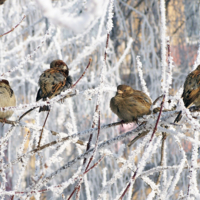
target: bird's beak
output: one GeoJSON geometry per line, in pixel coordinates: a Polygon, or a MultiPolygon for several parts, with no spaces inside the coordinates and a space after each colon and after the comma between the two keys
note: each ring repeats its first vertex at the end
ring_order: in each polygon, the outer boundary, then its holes
{"type": "Polygon", "coordinates": [[[66,70],[68,69],[67,66],[63,65],[63,69],[66,70]]]}
{"type": "Polygon", "coordinates": [[[123,91],[119,90],[117,90],[118,95],[119,94],[123,94],[123,91]]]}

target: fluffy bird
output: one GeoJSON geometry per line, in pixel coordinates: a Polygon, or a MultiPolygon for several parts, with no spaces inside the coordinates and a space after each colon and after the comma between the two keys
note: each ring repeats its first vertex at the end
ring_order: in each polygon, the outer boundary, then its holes
{"type": "Polygon", "coordinates": [[[141,91],[132,89],[130,86],[126,85],[119,85],[117,88],[117,92],[115,96],[111,99],[110,103],[110,107],[113,112],[122,120],[125,122],[129,122],[134,121],[138,122],[138,117],[142,117],[144,115],[150,114],[150,108],[152,104],[151,100],[146,94],[141,91]]]}
{"type": "MultiPolygon", "coordinates": [[[[184,85],[184,90],[182,96],[185,107],[187,108],[194,104],[194,105],[199,106],[200,104],[200,65],[198,65],[198,67],[187,76],[184,85]]],[[[179,122],[181,120],[182,116],[182,111],[180,111],[174,122],[179,122]]]]}
{"type": "MultiPolygon", "coordinates": [[[[10,86],[8,81],[4,79],[0,80],[0,106],[1,108],[4,107],[16,106],[16,98],[14,93],[11,87],[10,86]]],[[[12,115],[14,111],[7,111],[5,112],[0,112],[0,119],[6,119],[12,116],[12,115]]]]}
{"type": "MultiPolygon", "coordinates": [[[[72,86],[72,78],[73,77],[69,76],[69,70],[67,65],[61,60],[55,60],[50,63],[50,69],[45,70],[40,76],[38,84],[39,84],[40,89],[39,89],[37,94],[36,101],[38,101],[42,98],[44,102],[48,97],[50,99],[54,97],[72,86]]],[[[50,110],[49,106],[48,106],[45,105],[40,107],[39,112],[44,111],[48,111],[50,110]]]]}

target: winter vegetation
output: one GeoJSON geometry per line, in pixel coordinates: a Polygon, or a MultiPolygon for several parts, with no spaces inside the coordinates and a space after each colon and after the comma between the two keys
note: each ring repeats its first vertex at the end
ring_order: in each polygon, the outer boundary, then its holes
{"type": "Polygon", "coordinates": [[[184,200],[200,199],[199,184],[200,169],[199,142],[200,125],[199,107],[186,108],[181,97],[186,76],[200,64],[200,4],[195,0],[186,1],[180,0],[72,0],[7,0],[0,5],[0,79],[8,79],[17,99],[17,107],[0,108],[1,111],[13,110],[14,114],[8,120],[0,119],[0,199],[11,200],[25,199],[36,200],[42,199],[55,200],[69,199],[92,200],[144,199],[171,200],[175,199],[184,200]],[[139,123],[125,123],[120,121],[110,108],[110,99],[115,95],[117,85],[126,84],[149,95],[154,103],[151,108],[152,114],[139,118],[139,123]],[[69,66],[69,73],[73,78],[74,86],[51,99],[36,102],[39,77],[44,70],[49,69],[51,61],[56,59],[61,59],[69,66]],[[47,118],[47,112],[38,112],[40,105],[50,105],[51,109],[47,118]],[[128,146],[129,142],[144,131],[148,133],[132,145],[128,146]],[[173,123],[180,110],[182,110],[182,117],[179,123],[173,123]],[[158,112],[152,112],[155,107],[159,107],[158,112]]]}

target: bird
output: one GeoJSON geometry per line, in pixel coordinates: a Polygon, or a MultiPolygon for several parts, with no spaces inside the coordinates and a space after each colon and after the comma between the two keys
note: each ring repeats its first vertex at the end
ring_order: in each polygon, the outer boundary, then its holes
{"type": "MultiPolygon", "coordinates": [[[[184,85],[184,90],[181,97],[182,97],[185,107],[188,108],[192,105],[194,104],[196,106],[200,106],[200,65],[198,65],[196,69],[189,74],[188,75],[186,78],[184,85]]],[[[174,121],[174,123],[179,122],[181,120],[182,116],[182,112],[181,110],[174,121]]]]}
{"type": "Polygon", "coordinates": [[[144,115],[150,114],[150,108],[152,104],[152,102],[150,98],[143,92],[138,90],[134,90],[134,89],[127,85],[120,85],[118,86],[117,87],[117,92],[115,96],[110,100],[110,107],[113,112],[122,120],[125,122],[129,122],[136,121],[138,124],[138,117],[142,117],[144,115]]]}
{"type": "MultiPolygon", "coordinates": [[[[0,107],[2,108],[7,107],[16,106],[16,98],[14,93],[11,87],[10,86],[8,81],[4,79],[1,79],[0,82],[0,107]]],[[[0,119],[7,119],[12,116],[12,115],[14,111],[10,110],[9,110],[5,112],[1,112],[0,110],[0,119]]]]}
{"type": "Polygon", "coordinates": [[[2,4],[7,0],[0,0],[0,5],[4,5],[2,4]]]}
{"type": "MultiPolygon", "coordinates": [[[[43,101],[47,100],[47,98],[51,99],[52,98],[64,91],[68,89],[72,86],[72,83],[73,81],[71,76],[69,76],[69,70],[67,65],[64,61],[60,60],[53,60],[50,64],[50,69],[45,70],[40,76],[38,83],[39,87],[40,87],[37,93],[36,100],[37,101],[39,101],[41,98],[43,101]]],[[[47,105],[43,105],[45,106],[40,106],[39,112],[44,111],[49,111],[50,109],[51,108],[47,105]]]]}

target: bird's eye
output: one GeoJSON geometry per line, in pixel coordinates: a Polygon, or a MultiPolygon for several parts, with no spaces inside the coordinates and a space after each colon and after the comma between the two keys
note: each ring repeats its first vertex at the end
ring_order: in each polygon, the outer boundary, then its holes
{"type": "Polygon", "coordinates": [[[123,91],[126,92],[126,90],[123,91]]]}

